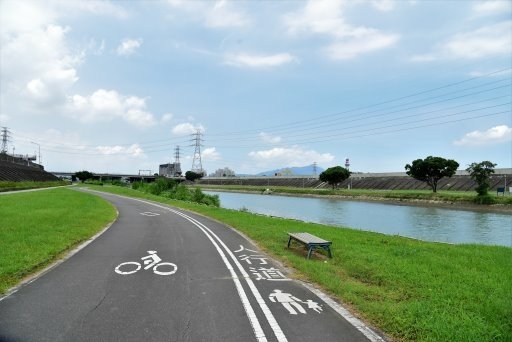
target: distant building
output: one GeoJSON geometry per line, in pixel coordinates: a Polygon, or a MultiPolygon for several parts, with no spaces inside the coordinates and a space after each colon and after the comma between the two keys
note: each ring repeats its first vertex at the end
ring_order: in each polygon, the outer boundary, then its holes
{"type": "Polygon", "coordinates": [[[232,170],[227,167],[224,167],[226,168],[216,170],[215,172],[210,174],[209,176],[212,177],[234,177],[235,175],[235,171],[232,170]]]}
{"type": "Polygon", "coordinates": [[[174,177],[181,176],[182,174],[181,167],[180,163],[170,163],[166,164],[161,164],[159,167],[159,176],[168,177],[174,177]]]}

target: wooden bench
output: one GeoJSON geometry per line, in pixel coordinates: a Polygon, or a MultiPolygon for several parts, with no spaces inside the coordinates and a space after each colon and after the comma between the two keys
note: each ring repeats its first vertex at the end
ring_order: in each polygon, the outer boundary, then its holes
{"type": "Polygon", "coordinates": [[[288,233],[289,237],[288,244],[288,249],[292,240],[295,240],[304,244],[308,250],[307,259],[310,259],[311,254],[313,250],[317,248],[321,248],[327,251],[329,258],[332,258],[330,247],[332,243],[331,241],[327,241],[308,233],[288,233]]]}

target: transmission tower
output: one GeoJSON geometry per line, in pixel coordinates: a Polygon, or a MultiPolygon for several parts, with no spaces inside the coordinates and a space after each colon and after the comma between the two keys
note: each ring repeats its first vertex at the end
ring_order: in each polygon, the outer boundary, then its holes
{"type": "Polygon", "coordinates": [[[317,162],[314,162],[313,165],[313,173],[315,177],[317,174],[317,162]]]}
{"type": "Polygon", "coordinates": [[[203,139],[201,138],[202,134],[200,130],[198,128],[197,132],[191,135],[194,138],[190,141],[194,142],[194,144],[189,146],[194,147],[196,147],[195,148],[191,170],[191,171],[199,174],[203,174],[204,170],[203,172],[201,157],[201,150],[203,139]]]}
{"type": "Polygon", "coordinates": [[[7,153],[8,146],[8,142],[10,142],[11,133],[7,127],[1,127],[0,133],[1,131],[2,142],[0,150],[0,153],[7,153]]]}

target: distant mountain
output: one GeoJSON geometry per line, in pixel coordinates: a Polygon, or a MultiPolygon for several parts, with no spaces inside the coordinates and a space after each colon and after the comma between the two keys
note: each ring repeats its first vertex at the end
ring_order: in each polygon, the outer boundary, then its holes
{"type": "MultiPolygon", "coordinates": [[[[307,176],[314,175],[314,168],[312,164],[307,166],[299,167],[286,167],[284,168],[271,170],[259,173],[255,176],[273,176],[276,174],[280,174],[283,176],[307,176]]],[[[325,170],[317,165],[316,170],[316,175],[318,175],[325,170]]]]}

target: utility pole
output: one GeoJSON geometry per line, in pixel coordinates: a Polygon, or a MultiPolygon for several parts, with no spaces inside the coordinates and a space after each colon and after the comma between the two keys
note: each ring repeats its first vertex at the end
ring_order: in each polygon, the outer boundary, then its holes
{"type": "Polygon", "coordinates": [[[7,127],[1,127],[1,132],[2,142],[0,150],[0,153],[4,153],[7,154],[8,148],[8,142],[10,142],[11,133],[7,127]]]}
{"type": "Polygon", "coordinates": [[[204,173],[202,165],[201,154],[201,150],[203,140],[204,141],[201,137],[202,133],[201,133],[200,129],[197,129],[196,133],[192,134],[193,139],[190,141],[194,142],[194,144],[189,146],[194,147],[196,147],[195,148],[191,170],[191,171],[199,174],[203,174],[204,173]]]}

